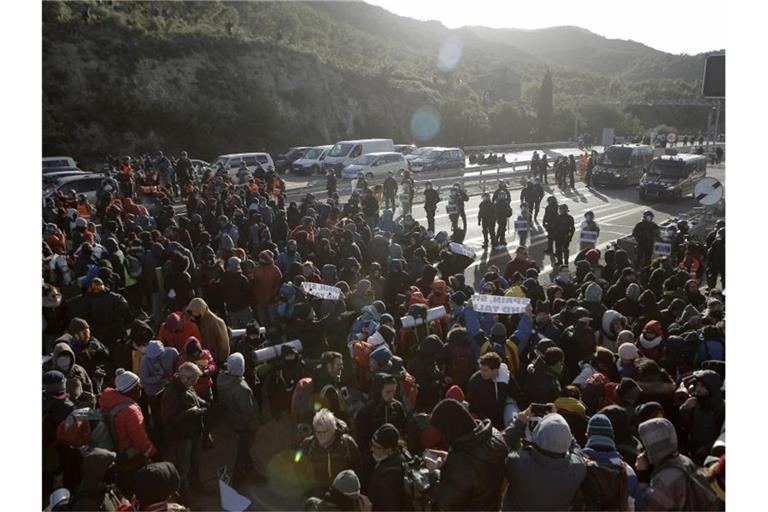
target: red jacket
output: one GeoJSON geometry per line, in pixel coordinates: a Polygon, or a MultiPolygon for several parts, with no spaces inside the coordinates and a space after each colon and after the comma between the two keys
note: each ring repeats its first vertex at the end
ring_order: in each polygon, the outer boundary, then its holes
{"type": "Polygon", "coordinates": [[[194,337],[201,340],[201,335],[199,329],[195,323],[186,316],[183,312],[177,311],[176,313],[181,319],[181,331],[172,331],[166,327],[166,322],[161,325],[158,335],[158,339],[162,342],[164,346],[176,348],[179,353],[182,353],[185,343],[189,337],[194,337]]]}
{"type": "Polygon", "coordinates": [[[513,258],[506,265],[503,276],[508,281],[510,281],[512,276],[515,272],[519,272],[525,280],[526,272],[529,268],[535,268],[538,272],[539,268],[538,265],[532,260],[528,258],[522,259],[513,258]]]}
{"type": "Polygon", "coordinates": [[[296,240],[299,232],[307,232],[308,241],[312,244],[316,243],[315,242],[315,235],[316,231],[314,227],[305,227],[302,223],[295,228],[291,232],[289,236],[289,240],[290,239],[296,240]]]}
{"type": "Polygon", "coordinates": [[[198,394],[205,392],[212,387],[213,381],[217,373],[217,366],[209,350],[203,350],[199,358],[195,360],[191,359],[187,352],[187,347],[191,344],[197,344],[201,349],[200,341],[195,338],[191,338],[185,343],[183,351],[180,351],[180,356],[177,360],[176,365],[177,370],[183,363],[190,362],[197,364],[201,370],[208,369],[208,375],[204,374],[198,380],[194,388],[198,394]]]}
{"type": "Polygon", "coordinates": [[[116,449],[120,451],[131,447],[143,454],[154,455],[157,451],[147,434],[144,418],[140,406],[131,398],[120,393],[115,389],[107,387],[103,391],[98,401],[100,407],[107,413],[123,401],[130,401],[131,405],[118,412],[114,419],[116,449]]]}

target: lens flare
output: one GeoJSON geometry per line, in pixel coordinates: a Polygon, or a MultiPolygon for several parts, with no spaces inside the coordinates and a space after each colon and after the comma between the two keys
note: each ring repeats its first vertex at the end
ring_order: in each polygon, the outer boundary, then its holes
{"type": "Polygon", "coordinates": [[[293,460],[294,460],[294,463],[299,463],[303,456],[303,452],[301,450],[297,450],[295,453],[293,460]]]}
{"type": "Polygon", "coordinates": [[[436,136],[440,129],[441,123],[440,116],[436,109],[429,107],[421,107],[415,111],[412,117],[410,125],[410,131],[413,138],[421,142],[428,141],[436,136]]]}
{"type": "Polygon", "coordinates": [[[321,402],[317,401],[313,403],[313,408],[315,412],[316,412],[320,411],[323,407],[323,405],[321,402]]]}
{"type": "Polygon", "coordinates": [[[460,39],[455,36],[450,36],[443,44],[439,52],[437,59],[437,65],[440,70],[444,72],[450,72],[456,67],[461,59],[463,52],[463,45],[460,39]]]}

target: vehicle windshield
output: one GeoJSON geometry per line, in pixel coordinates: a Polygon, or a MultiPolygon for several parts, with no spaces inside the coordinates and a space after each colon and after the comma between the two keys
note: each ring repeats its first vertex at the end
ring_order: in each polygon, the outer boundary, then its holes
{"type": "Polygon", "coordinates": [[[68,167],[69,165],[69,161],[67,160],[49,160],[47,161],[43,161],[42,163],[44,168],[64,167],[68,167]]]}
{"type": "Polygon", "coordinates": [[[648,171],[648,174],[657,175],[665,177],[676,178],[683,177],[686,175],[684,162],[680,160],[654,160],[651,165],[648,171]]]}
{"type": "Polygon", "coordinates": [[[219,157],[212,163],[212,167],[216,167],[220,165],[222,166],[226,166],[227,158],[219,157]]]}
{"type": "Polygon", "coordinates": [[[607,166],[618,167],[625,167],[629,165],[632,152],[632,148],[626,147],[609,147],[599,163],[607,166]]]}
{"type": "Polygon", "coordinates": [[[286,159],[294,158],[303,150],[299,148],[291,148],[290,150],[286,152],[284,156],[285,156],[286,159]]]}
{"type": "Polygon", "coordinates": [[[346,143],[348,144],[336,144],[330,151],[327,156],[332,157],[340,157],[348,155],[354,145],[346,143]]]}
{"type": "Polygon", "coordinates": [[[421,157],[424,158],[422,159],[429,160],[436,159],[440,157],[444,151],[440,150],[431,150],[421,157]]]}
{"type": "Polygon", "coordinates": [[[420,147],[422,148],[417,148],[410,153],[411,155],[420,156],[424,155],[432,150],[432,148],[428,147],[420,147]]]}
{"type": "Polygon", "coordinates": [[[267,155],[256,155],[256,160],[260,163],[265,164],[263,163],[268,163],[268,158],[265,156],[267,155]]]}
{"type": "Polygon", "coordinates": [[[314,148],[312,149],[311,149],[305,154],[303,158],[306,159],[318,159],[322,153],[323,150],[319,148],[314,148]]]}
{"type": "Polygon", "coordinates": [[[352,162],[352,165],[357,165],[366,166],[372,164],[378,157],[374,155],[361,155],[363,156],[359,157],[352,162]]]}

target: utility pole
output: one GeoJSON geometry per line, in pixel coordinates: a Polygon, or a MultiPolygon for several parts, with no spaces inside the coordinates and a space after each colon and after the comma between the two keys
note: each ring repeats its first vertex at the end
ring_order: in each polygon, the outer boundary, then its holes
{"type": "Polygon", "coordinates": [[[576,109],[574,112],[574,142],[578,144],[578,135],[579,119],[579,115],[581,104],[581,96],[577,96],[577,102],[576,109]]]}
{"type": "Polygon", "coordinates": [[[713,142],[717,142],[719,133],[719,124],[721,108],[721,101],[717,100],[715,102],[716,110],[715,125],[713,138],[713,142]]]}

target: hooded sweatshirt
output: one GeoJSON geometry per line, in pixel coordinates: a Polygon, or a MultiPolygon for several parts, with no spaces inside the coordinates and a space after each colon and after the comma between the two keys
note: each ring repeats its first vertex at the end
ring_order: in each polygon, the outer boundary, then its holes
{"type": "Polygon", "coordinates": [[[548,414],[534,427],[532,444],[525,446],[518,451],[509,452],[506,462],[506,473],[509,486],[505,497],[504,510],[569,510],[573,499],[586,474],[586,467],[582,459],[570,451],[572,439],[569,427],[564,418],[558,414],[548,414]]]}
{"type": "Polygon", "coordinates": [[[183,350],[176,361],[176,371],[184,362],[191,362],[196,364],[204,372],[207,370],[198,380],[194,388],[198,394],[206,393],[213,385],[213,379],[216,375],[217,371],[217,365],[209,350],[203,350],[200,341],[191,336],[186,342],[183,350]],[[190,354],[191,347],[196,347],[201,354],[195,360],[190,354]]]}
{"type": "Polygon", "coordinates": [[[598,345],[603,346],[615,353],[618,349],[618,345],[616,339],[616,335],[619,333],[613,333],[611,330],[611,325],[614,321],[622,316],[620,313],[611,309],[604,313],[601,324],[601,331],[595,334],[598,341],[598,345]]]}
{"type": "Polygon", "coordinates": [[[66,378],[66,390],[70,399],[74,404],[76,408],[87,407],[91,407],[95,404],[96,398],[92,382],[85,369],[76,363],[76,359],[75,354],[70,345],[64,342],[60,342],[55,345],[52,358],[50,361],[51,369],[55,369],[63,373],[66,378]],[[56,363],[57,359],[63,355],[70,355],[70,365],[66,368],[60,368],[56,363]]]}
{"type": "Polygon", "coordinates": [[[141,360],[139,374],[144,392],[150,397],[154,397],[160,393],[170,381],[175,371],[175,367],[179,354],[175,348],[171,347],[164,347],[162,343],[158,340],[151,340],[148,344],[145,352],[141,360]]]}
{"type": "Polygon", "coordinates": [[[702,462],[719,435],[725,420],[725,401],[722,396],[721,386],[722,382],[719,374],[711,370],[697,370],[693,375],[696,381],[702,382],[709,392],[709,396],[704,398],[697,398],[696,406],[691,409],[680,409],[680,419],[679,424],[688,439],[688,448],[692,458],[698,462],[702,462]]]}
{"type": "Polygon", "coordinates": [[[198,326],[201,336],[200,340],[203,347],[209,350],[215,362],[220,363],[225,362],[230,353],[229,334],[225,322],[210,310],[208,306],[204,300],[200,298],[193,298],[186,309],[199,316],[198,326]]]}
{"type": "Polygon", "coordinates": [[[219,374],[217,379],[218,399],[225,409],[227,422],[235,432],[252,432],[256,430],[259,422],[258,407],[251,390],[242,376],[237,376],[226,371],[219,374]]]}

